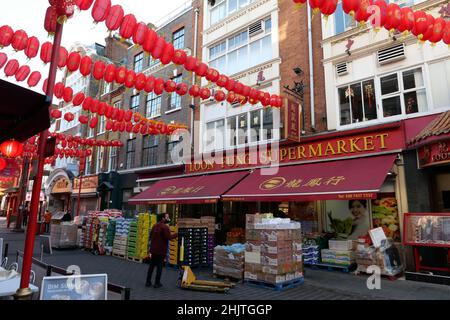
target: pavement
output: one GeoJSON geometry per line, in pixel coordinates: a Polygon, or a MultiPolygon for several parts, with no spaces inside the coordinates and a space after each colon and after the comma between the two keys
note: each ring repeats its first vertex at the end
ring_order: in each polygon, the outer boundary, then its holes
{"type": "MultiPolygon", "coordinates": [[[[247,284],[237,284],[228,294],[201,292],[179,289],[176,284],[180,271],[164,267],[162,279],[163,287],[158,289],[144,287],[148,265],[134,262],[110,256],[96,256],[86,251],[76,249],[74,250],[54,250],[52,255],[44,254],[43,260],[46,263],[65,268],[71,265],[79,266],[83,274],[107,273],[109,282],[131,288],[131,299],[136,300],[417,300],[450,300],[450,287],[448,286],[402,280],[393,281],[382,278],[381,283],[381,289],[368,290],[367,285],[367,276],[322,270],[306,269],[304,283],[296,287],[281,291],[276,291],[247,284]]],[[[6,230],[4,218],[0,218],[0,235],[9,246],[9,260],[14,262],[17,249],[23,251],[25,233],[17,233],[6,230]]],[[[194,269],[195,274],[199,279],[212,280],[212,269],[194,269]]],[[[39,249],[36,244],[34,254],[39,259],[39,249]]]]}

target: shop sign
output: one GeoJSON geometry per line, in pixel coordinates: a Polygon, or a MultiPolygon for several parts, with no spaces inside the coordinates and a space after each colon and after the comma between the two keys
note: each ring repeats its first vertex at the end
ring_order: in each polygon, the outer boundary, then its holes
{"type": "Polygon", "coordinates": [[[447,140],[429,145],[419,148],[417,152],[418,156],[419,167],[422,168],[430,166],[443,164],[450,163],[450,140],[447,140]]]}
{"type": "Polygon", "coordinates": [[[302,127],[301,116],[301,106],[297,103],[290,100],[286,100],[285,121],[285,135],[286,139],[297,142],[300,142],[301,136],[302,127]]]}
{"type": "Polygon", "coordinates": [[[107,300],[107,274],[97,274],[95,275],[78,275],[66,276],[44,277],[42,283],[40,298],[40,300],[107,300]]]}
{"type": "Polygon", "coordinates": [[[278,164],[290,164],[307,161],[313,161],[337,158],[356,157],[363,155],[402,150],[404,147],[404,138],[401,130],[397,127],[389,130],[371,132],[363,134],[357,134],[308,142],[304,140],[300,143],[293,145],[279,147],[275,151],[266,147],[262,148],[248,150],[242,149],[230,155],[224,154],[208,158],[204,155],[202,161],[196,160],[190,163],[186,164],[186,173],[211,172],[268,166],[272,166],[278,164]]]}
{"type": "Polygon", "coordinates": [[[205,188],[205,186],[189,187],[181,187],[179,188],[175,186],[169,186],[158,193],[158,195],[168,195],[187,194],[196,194],[205,188]]]}
{"type": "Polygon", "coordinates": [[[52,194],[65,193],[71,193],[72,191],[72,186],[70,181],[66,178],[61,178],[55,182],[51,192],[52,194]]]}
{"type": "MultiPolygon", "coordinates": [[[[92,193],[97,192],[98,184],[98,176],[91,176],[89,177],[83,177],[82,180],[81,189],[81,193],[92,193]]],[[[78,193],[78,192],[80,185],[80,178],[75,178],[74,181],[74,186],[73,190],[78,193]]]]}

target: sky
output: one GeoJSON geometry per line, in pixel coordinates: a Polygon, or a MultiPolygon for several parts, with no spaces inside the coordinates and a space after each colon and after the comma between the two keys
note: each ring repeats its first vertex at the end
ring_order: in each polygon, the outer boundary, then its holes
{"type": "MultiPolygon", "coordinates": [[[[12,1],[2,1],[2,16],[0,19],[0,26],[7,24],[12,27],[14,31],[21,29],[25,30],[29,36],[36,36],[42,44],[47,41],[53,41],[47,34],[44,28],[44,21],[46,9],[49,5],[48,0],[14,0],[12,1]]],[[[62,44],[69,50],[73,43],[78,42],[88,45],[95,43],[95,42],[104,44],[104,40],[108,33],[104,23],[94,24],[92,19],[90,10],[77,13],[64,25],[62,44]]],[[[157,24],[158,21],[185,4],[188,0],[112,0],[112,5],[119,4],[124,8],[125,14],[133,13],[139,21],[157,24]]],[[[17,59],[21,65],[25,64],[29,65],[32,71],[40,71],[42,74],[42,79],[46,79],[48,75],[48,65],[44,66],[38,55],[37,57],[29,61],[23,52],[15,52],[10,49],[1,49],[1,51],[7,54],[9,59],[17,59]]],[[[13,77],[9,78],[5,77],[3,70],[0,70],[0,79],[12,82],[26,87],[26,80],[22,83],[17,83],[13,77]]],[[[42,85],[38,85],[35,90],[41,92],[42,85]]],[[[62,71],[58,71],[58,78],[60,79],[62,75],[62,71]]]]}

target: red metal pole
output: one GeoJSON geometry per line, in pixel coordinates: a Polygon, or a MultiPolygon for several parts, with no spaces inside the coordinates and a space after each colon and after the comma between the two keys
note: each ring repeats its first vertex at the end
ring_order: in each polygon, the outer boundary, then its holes
{"type": "MultiPolygon", "coordinates": [[[[47,129],[46,131],[41,132],[39,138],[37,175],[33,184],[29,218],[25,244],[22,270],[20,287],[15,297],[26,297],[30,296],[29,283],[36,232],[38,211],[43,174],[45,160],[44,153],[47,139],[49,134],[47,129]]],[[[59,55],[59,50],[61,43],[63,28],[63,24],[57,23],[56,31],[55,33],[47,86],[46,95],[49,101],[49,109],[52,105],[54,87],[56,79],[57,65],[59,55]]]]}
{"type": "MultiPolygon", "coordinates": [[[[80,171],[79,183],[79,187],[77,203],[77,210],[76,214],[77,218],[79,216],[80,208],[80,199],[81,195],[82,183],[83,175],[84,165],[82,166],[80,166],[80,171]],[[81,169],[82,167],[83,169],[82,171],[81,169]]],[[[85,163],[85,158],[82,157],[80,160],[80,165],[82,161],[83,162],[85,163]]]]}

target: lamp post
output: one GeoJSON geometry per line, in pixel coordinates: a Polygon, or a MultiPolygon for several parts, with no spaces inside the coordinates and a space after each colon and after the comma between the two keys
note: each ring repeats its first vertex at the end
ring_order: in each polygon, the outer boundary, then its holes
{"type": "MultiPolygon", "coordinates": [[[[29,283],[31,272],[32,259],[33,255],[37,224],[37,219],[40,196],[45,160],[45,147],[49,133],[47,129],[39,134],[37,174],[33,185],[28,226],[26,236],[23,261],[20,286],[16,293],[15,298],[18,299],[30,299],[32,292],[29,287],[29,283]]],[[[56,29],[54,37],[53,47],[46,91],[47,101],[49,104],[49,108],[52,106],[54,87],[56,79],[57,65],[59,57],[59,50],[61,43],[63,28],[63,23],[57,23],[56,29]]]]}

